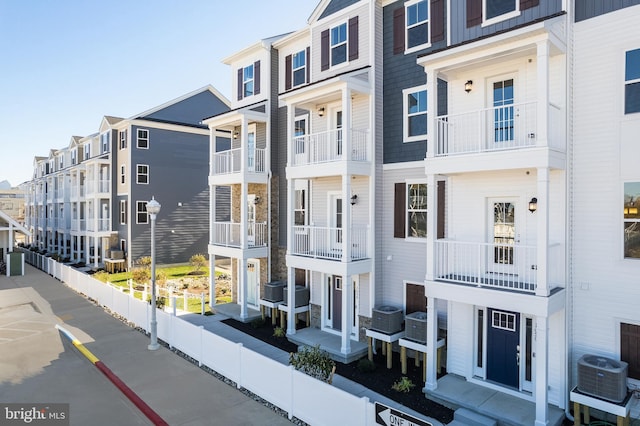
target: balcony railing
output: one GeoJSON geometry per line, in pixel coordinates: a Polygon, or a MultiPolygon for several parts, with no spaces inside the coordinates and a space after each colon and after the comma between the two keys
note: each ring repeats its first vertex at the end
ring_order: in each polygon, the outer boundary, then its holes
{"type": "MultiPolygon", "coordinates": [[[[332,260],[342,260],[343,232],[343,228],[327,227],[303,226],[294,226],[293,233],[293,246],[291,249],[291,254],[295,255],[332,260]]],[[[368,249],[369,227],[350,227],[351,233],[351,260],[359,260],[369,258],[368,249]]]]}
{"type": "Polygon", "coordinates": [[[71,229],[74,231],[85,231],[86,229],[86,219],[72,219],[71,224],[71,229]]]}
{"type": "Polygon", "coordinates": [[[79,186],[74,186],[72,189],[71,193],[72,197],[76,198],[80,197],[84,197],[85,193],[85,186],[83,185],[79,186]]]}
{"type": "MultiPolygon", "coordinates": [[[[533,246],[486,243],[478,243],[443,240],[437,240],[435,244],[436,254],[435,276],[437,280],[476,285],[477,286],[520,291],[534,293],[538,284],[537,273],[538,267],[537,248],[533,246]]],[[[549,246],[548,255],[548,269],[550,280],[559,280],[560,267],[563,257],[560,244],[549,246]]]]}
{"type": "Polygon", "coordinates": [[[88,220],[87,223],[87,228],[86,226],[87,231],[97,232],[108,231],[110,230],[110,219],[108,218],[101,218],[97,220],[97,224],[92,220],[88,220]]]}
{"type": "Polygon", "coordinates": [[[87,182],[86,186],[88,195],[96,193],[107,193],[109,192],[110,184],[111,181],[108,179],[102,179],[104,180],[92,181],[87,182]]]}
{"type": "Polygon", "coordinates": [[[529,147],[536,145],[537,139],[536,131],[537,127],[537,102],[529,102],[499,106],[466,113],[442,116],[437,118],[437,141],[434,156],[441,156],[518,149],[529,147]]]}
{"type": "Polygon", "coordinates": [[[369,134],[368,130],[351,129],[351,153],[347,156],[343,155],[345,150],[343,136],[343,129],[334,129],[328,131],[306,135],[298,136],[293,138],[293,152],[292,165],[299,166],[346,160],[363,162],[370,161],[369,144],[369,134]]]}
{"type": "MultiPolygon", "coordinates": [[[[229,247],[241,248],[241,224],[228,222],[214,222],[214,235],[211,244],[229,247]]],[[[268,241],[267,236],[268,227],[266,222],[259,223],[253,222],[247,222],[247,248],[263,247],[267,246],[268,241]]]]}
{"type": "Polygon", "coordinates": [[[242,172],[242,157],[243,153],[247,153],[246,164],[247,172],[261,173],[265,173],[266,167],[266,150],[257,148],[250,150],[248,149],[237,148],[214,153],[212,157],[212,174],[217,175],[234,173],[238,173],[242,172]]]}

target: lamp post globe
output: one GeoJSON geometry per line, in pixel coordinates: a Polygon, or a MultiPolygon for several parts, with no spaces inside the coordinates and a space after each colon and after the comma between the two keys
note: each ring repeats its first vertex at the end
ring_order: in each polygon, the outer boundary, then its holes
{"type": "Polygon", "coordinates": [[[157,214],[160,212],[161,207],[160,203],[156,201],[154,197],[151,198],[153,199],[147,202],[146,208],[151,220],[151,281],[152,285],[151,308],[150,333],[150,343],[148,346],[148,350],[156,350],[160,347],[157,341],[157,328],[156,305],[156,284],[155,261],[156,263],[155,254],[155,223],[157,214]]]}

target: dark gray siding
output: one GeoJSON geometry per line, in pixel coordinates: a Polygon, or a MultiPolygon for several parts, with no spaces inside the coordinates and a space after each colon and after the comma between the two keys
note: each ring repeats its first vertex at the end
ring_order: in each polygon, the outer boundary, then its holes
{"type": "MultiPolygon", "coordinates": [[[[220,222],[229,222],[231,219],[231,186],[216,186],[216,204],[215,221],[220,222]]],[[[219,151],[223,151],[231,149],[231,139],[229,138],[217,137],[216,150],[219,151]]]]}
{"type": "Polygon", "coordinates": [[[150,200],[153,195],[162,207],[157,219],[156,236],[156,249],[157,261],[162,264],[187,262],[193,254],[207,252],[209,229],[209,193],[208,182],[209,160],[209,137],[205,135],[197,135],[148,127],[132,126],[132,134],[136,135],[138,127],[149,129],[149,150],[143,150],[135,148],[135,137],[131,145],[131,158],[132,180],[130,201],[131,221],[131,234],[129,244],[129,252],[133,261],[143,256],[150,255],[150,224],[136,224],[136,202],[150,200]],[[136,164],[149,164],[149,185],[136,184],[136,164]]]}
{"type": "Polygon", "coordinates": [[[141,118],[164,121],[197,125],[205,118],[230,110],[227,105],[212,93],[207,90],[148,115],[141,118]]]}
{"type": "Polygon", "coordinates": [[[577,22],[591,18],[617,10],[635,5],[640,5],[640,0],[579,0],[575,2],[575,21],[577,22]]]}
{"type": "MultiPolygon", "coordinates": [[[[454,45],[472,40],[499,32],[505,31],[518,26],[540,19],[562,12],[562,0],[540,0],[539,5],[525,10],[518,16],[489,26],[483,27],[479,24],[467,29],[467,2],[460,0],[451,2],[451,8],[452,24],[451,33],[451,43],[454,45]]],[[[584,0],[578,0],[577,3],[579,3],[584,0]]]]}
{"type": "Polygon", "coordinates": [[[272,161],[273,179],[277,179],[279,190],[277,207],[279,211],[272,211],[272,216],[273,220],[278,220],[279,224],[279,241],[271,243],[277,244],[281,247],[286,247],[287,241],[287,183],[285,169],[287,161],[287,107],[279,108],[277,119],[273,121],[278,132],[277,141],[277,148],[272,151],[272,161]]]}
{"type": "MultiPolygon", "coordinates": [[[[127,251],[126,256],[129,257],[129,246],[130,244],[128,232],[128,224],[120,224],[120,202],[124,201],[128,203],[128,195],[121,196],[113,197],[115,206],[114,209],[116,213],[113,217],[112,222],[113,230],[118,233],[117,242],[113,243],[110,248],[114,250],[119,250],[120,244],[120,240],[124,239],[127,243],[127,251]]],[[[127,207],[128,211],[131,211],[131,206],[128,204],[127,207]]],[[[127,221],[131,220],[132,216],[128,216],[127,221]]],[[[135,221],[135,216],[133,216],[133,220],[135,221]]]]}
{"type": "Polygon", "coordinates": [[[343,9],[351,5],[356,3],[361,0],[332,0],[327,6],[322,13],[319,19],[322,19],[343,9]]]}
{"type": "MultiPolygon", "coordinates": [[[[118,154],[118,130],[112,130],[110,137],[111,137],[110,144],[110,160],[111,158],[110,171],[111,182],[110,193],[113,194],[117,194],[117,190],[118,180],[120,178],[118,168],[117,162],[118,154]]],[[[114,205],[112,200],[111,210],[112,226],[114,232],[117,220],[119,223],[119,218],[117,215],[119,214],[118,205],[114,205]]]]}
{"type": "MultiPolygon", "coordinates": [[[[394,10],[404,6],[404,1],[398,1],[384,8],[383,13],[383,32],[389,36],[384,37],[383,48],[384,71],[383,76],[383,98],[384,128],[383,163],[392,163],[423,160],[426,154],[426,140],[407,143],[403,143],[403,89],[426,84],[426,75],[422,66],[416,65],[417,56],[446,47],[446,41],[434,43],[430,48],[409,54],[393,54],[393,16],[394,10]]],[[[439,92],[442,97],[439,100],[439,114],[446,114],[446,83],[440,81],[439,92]]]]}

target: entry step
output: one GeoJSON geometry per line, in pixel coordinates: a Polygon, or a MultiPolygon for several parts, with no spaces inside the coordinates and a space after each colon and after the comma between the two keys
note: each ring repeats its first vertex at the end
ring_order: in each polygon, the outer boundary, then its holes
{"type": "Polygon", "coordinates": [[[493,419],[477,413],[470,410],[466,408],[458,408],[454,413],[454,421],[448,425],[451,426],[497,426],[497,421],[493,419]]]}

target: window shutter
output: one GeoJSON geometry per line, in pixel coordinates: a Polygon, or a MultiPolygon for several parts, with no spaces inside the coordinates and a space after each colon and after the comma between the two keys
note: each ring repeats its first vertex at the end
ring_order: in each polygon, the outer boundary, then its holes
{"type": "Polygon", "coordinates": [[[520,0],[520,9],[521,11],[526,9],[534,7],[539,5],[539,0],[520,0]]]}
{"type": "Polygon", "coordinates": [[[329,34],[329,30],[327,29],[321,33],[321,70],[324,71],[329,69],[329,49],[330,45],[329,34]]]}
{"type": "Polygon", "coordinates": [[[437,184],[437,239],[445,238],[445,181],[438,181],[437,184]]]}
{"type": "Polygon", "coordinates": [[[291,89],[292,85],[292,55],[287,55],[285,58],[285,90],[287,90],[291,89]]]}
{"type": "Polygon", "coordinates": [[[405,238],[406,218],[406,183],[396,183],[394,190],[394,238],[405,238]]]}
{"type": "Polygon", "coordinates": [[[242,100],[243,96],[243,68],[239,68],[237,72],[237,101],[242,100]]]}
{"type": "Polygon", "coordinates": [[[445,11],[444,0],[431,0],[430,6],[431,18],[431,43],[444,40],[445,36],[445,11]]]}
{"type": "Polygon", "coordinates": [[[306,50],[306,82],[307,84],[310,83],[310,76],[311,64],[310,47],[307,47],[306,50]]]}
{"type": "Polygon", "coordinates": [[[473,27],[482,23],[482,0],[466,0],[467,12],[467,28],[473,27]]]}
{"type": "Polygon", "coordinates": [[[261,83],[260,74],[260,61],[256,61],[254,64],[254,95],[256,95],[260,93],[260,81],[261,83]]]}
{"type": "Polygon", "coordinates": [[[394,9],[393,16],[393,51],[394,55],[403,53],[405,49],[405,10],[404,6],[394,9]]]}
{"type": "Polygon", "coordinates": [[[358,20],[358,16],[349,19],[348,28],[348,39],[349,61],[358,59],[359,53],[359,39],[358,28],[359,24],[358,20]]]}

